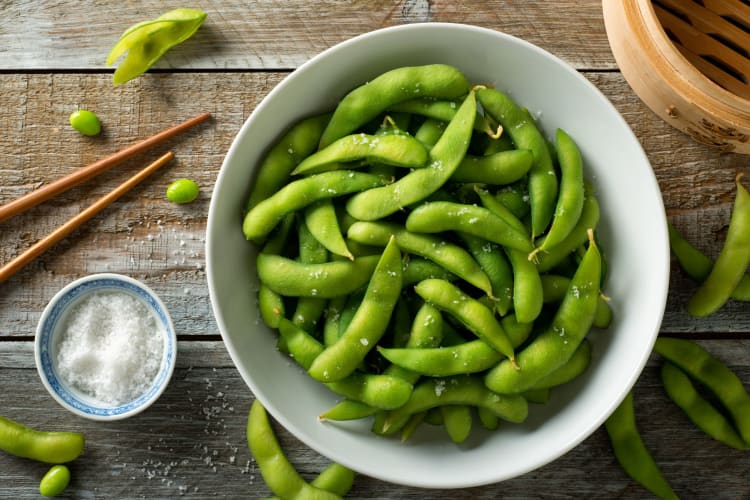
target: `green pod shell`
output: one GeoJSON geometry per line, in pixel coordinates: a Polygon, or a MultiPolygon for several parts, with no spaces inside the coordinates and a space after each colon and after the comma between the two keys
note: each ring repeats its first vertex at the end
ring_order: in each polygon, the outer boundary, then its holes
{"type": "Polygon", "coordinates": [[[0,449],[19,457],[28,458],[45,463],[60,464],[69,462],[77,458],[83,452],[85,441],[83,434],[75,432],[48,432],[32,429],[12,420],[0,416],[0,449]]]}

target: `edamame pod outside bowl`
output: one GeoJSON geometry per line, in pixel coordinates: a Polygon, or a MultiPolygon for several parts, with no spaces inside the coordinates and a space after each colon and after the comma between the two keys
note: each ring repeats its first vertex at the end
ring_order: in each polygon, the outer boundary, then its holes
{"type": "Polygon", "coordinates": [[[621,115],[592,83],[560,59],[525,41],[497,31],[460,24],[424,23],[383,29],[358,36],[326,50],[298,68],[268,94],[247,119],[229,149],[216,181],[209,212],[206,249],[208,282],[213,310],[227,350],[250,390],[285,428],[314,450],[361,473],[390,482],[425,488],[464,488],[503,481],[534,470],[561,457],[593,433],[615,409],[638,378],[650,354],[664,315],[669,277],[669,251],[665,211],[657,181],[643,149],[621,115]],[[609,297],[614,319],[607,330],[593,330],[587,337],[591,347],[591,365],[581,377],[554,390],[547,405],[530,405],[528,418],[522,423],[503,422],[494,432],[483,429],[476,419],[470,437],[457,447],[440,427],[421,425],[405,443],[397,436],[383,437],[371,433],[371,419],[342,422],[320,422],[318,416],[342,398],[314,380],[277,348],[277,333],[264,325],[257,306],[258,279],[255,267],[257,247],[245,239],[242,214],[261,159],[282,134],[303,118],[331,111],[348,91],[396,67],[444,63],[460,69],[471,83],[495,86],[531,112],[546,138],[554,140],[556,128],[564,129],[576,142],[583,158],[585,178],[597,195],[601,214],[595,238],[606,255],[607,269],[602,291],[609,297]]]}

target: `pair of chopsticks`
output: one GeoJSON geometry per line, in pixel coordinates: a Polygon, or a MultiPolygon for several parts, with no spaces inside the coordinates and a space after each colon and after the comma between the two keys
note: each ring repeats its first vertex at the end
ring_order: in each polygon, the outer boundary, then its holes
{"type": "MultiPolygon", "coordinates": [[[[204,113],[121,150],[24,195],[0,207],[0,222],[16,215],[73,187],[125,161],[210,118],[210,113],[204,113]]],[[[22,253],[0,268],[0,282],[3,282],[23,267],[80,226],[142,181],[174,157],[173,152],[168,152],[120,185],[22,253]]]]}

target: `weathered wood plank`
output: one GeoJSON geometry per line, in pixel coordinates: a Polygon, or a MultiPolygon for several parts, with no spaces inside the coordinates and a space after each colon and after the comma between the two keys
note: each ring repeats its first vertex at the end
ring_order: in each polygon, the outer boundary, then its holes
{"type": "MultiPolygon", "coordinates": [[[[470,24],[497,30],[528,40],[568,61],[577,68],[615,68],[604,29],[600,4],[597,0],[548,2],[541,0],[518,2],[510,0],[469,1],[417,0],[387,1],[383,0],[325,1],[284,0],[247,2],[234,0],[200,6],[209,14],[206,22],[192,39],[168,52],[156,67],[164,69],[254,69],[271,70],[296,68],[318,53],[344,40],[379,28],[426,21],[470,24]]],[[[124,30],[132,24],[155,17],[184,4],[151,0],[142,2],[50,1],[37,2],[23,0],[0,3],[4,21],[0,37],[0,69],[24,70],[35,69],[104,69],[107,54],[124,30]]]]}
{"type": "MultiPolygon", "coordinates": [[[[150,498],[263,497],[269,493],[260,476],[245,443],[245,421],[252,396],[234,368],[227,366],[228,356],[220,343],[187,341],[179,344],[178,365],[171,383],[159,401],[142,414],[123,421],[108,423],[91,422],[74,416],[58,406],[44,390],[33,367],[33,353],[30,342],[0,342],[0,404],[2,414],[38,428],[83,431],[87,438],[86,453],[72,464],[73,481],[68,491],[74,498],[150,498]]],[[[750,497],[750,455],[730,449],[702,435],[664,395],[658,376],[659,359],[652,358],[635,388],[638,422],[643,438],[677,492],[685,498],[737,499],[750,497]]],[[[427,490],[397,486],[359,475],[349,498],[492,499],[564,498],[621,499],[647,498],[647,493],[623,474],[614,460],[606,434],[600,429],[565,456],[531,473],[502,483],[463,490],[427,490]]],[[[3,480],[2,495],[11,498],[37,498],[38,480],[48,467],[0,453],[0,468],[3,480]]],[[[734,369],[746,384],[750,384],[749,341],[710,341],[700,343],[734,369]]],[[[276,427],[283,448],[305,478],[310,479],[329,462],[306,447],[284,430],[276,427]]],[[[497,457],[504,461],[513,457],[497,457]]]]}

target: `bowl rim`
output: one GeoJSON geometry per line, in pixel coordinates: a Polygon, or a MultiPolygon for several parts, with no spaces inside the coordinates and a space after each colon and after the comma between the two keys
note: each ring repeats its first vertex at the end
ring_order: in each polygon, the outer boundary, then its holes
{"type": "Polygon", "coordinates": [[[40,316],[35,333],[34,348],[35,363],[40,379],[50,395],[64,408],[77,415],[91,420],[104,421],[120,420],[138,414],[147,408],[160,397],[170,382],[176,364],[177,338],[172,319],[166,306],[153,289],[136,279],[126,275],[114,273],[96,273],[79,278],[69,283],[59,290],[50,300],[40,316]],[[118,405],[97,404],[93,401],[82,401],[55,372],[54,362],[49,351],[54,335],[58,331],[57,322],[69,308],[84,296],[102,290],[122,290],[137,298],[152,312],[163,327],[163,342],[164,350],[159,370],[152,384],[146,392],[135,399],[118,405]]]}
{"type": "MultiPolygon", "coordinates": [[[[551,60],[563,70],[569,73],[613,110],[612,118],[629,131],[632,137],[635,152],[650,169],[650,162],[640,142],[622,115],[600,89],[563,59],[532,43],[504,32],[484,27],[459,23],[431,22],[385,27],[355,36],[330,47],[319,53],[300,66],[272,89],[248,116],[232,142],[218,174],[214,189],[221,184],[227,171],[226,166],[239,148],[255,115],[262,112],[270,100],[283,91],[292,75],[305,73],[308,67],[338,51],[376,35],[382,35],[389,32],[446,29],[469,30],[512,41],[551,60]]],[[[569,436],[564,445],[555,453],[547,455],[545,460],[523,469],[516,470],[512,475],[475,478],[471,480],[457,479],[450,481],[444,478],[433,484],[425,481],[407,480],[374,474],[370,471],[362,472],[383,480],[414,487],[435,488],[461,488],[478,486],[506,480],[535,470],[561,457],[591,435],[617,407],[637,381],[651,354],[651,349],[660,329],[667,301],[670,269],[666,225],[667,219],[660,188],[654,174],[649,180],[657,196],[660,211],[657,215],[663,223],[659,225],[658,231],[662,238],[662,252],[653,252],[655,259],[665,263],[660,279],[665,284],[655,305],[658,315],[649,338],[651,344],[636,361],[626,383],[627,389],[601,411],[586,430],[569,436]]],[[[213,264],[214,254],[210,237],[217,223],[215,219],[218,197],[212,195],[209,210],[206,245],[206,269],[211,303],[220,333],[232,360],[239,359],[239,354],[233,342],[223,317],[215,313],[222,308],[218,302],[213,264]]],[[[324,453],[312,437],[307,436],[293,425],[289,426],[284,415],[274,415],[275,406],[269,405],[269,412],[292,434],[317,452],[324,453]]],[[[235,363],[237,369],[255,397],[265,404],[268,391],[259,386],[235,363]]],[[[330,459],[339,461],[350,467],[355,464],[349,463],[340,456],[329,456],[330,459]]]]}

